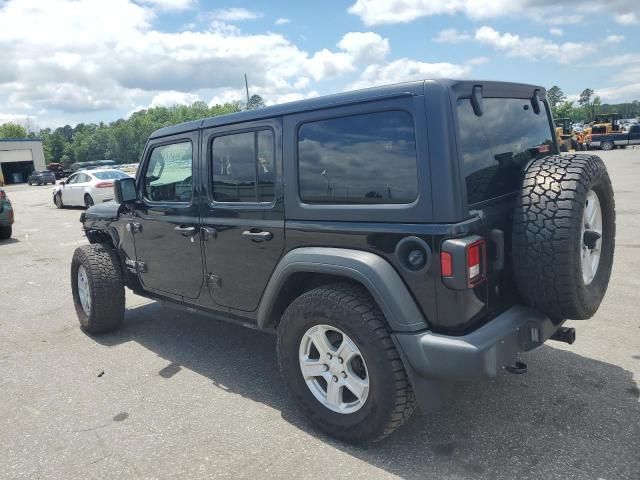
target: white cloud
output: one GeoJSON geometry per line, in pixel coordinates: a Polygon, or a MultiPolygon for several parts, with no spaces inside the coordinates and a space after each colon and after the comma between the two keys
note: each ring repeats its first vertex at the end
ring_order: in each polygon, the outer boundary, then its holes
{"type": "Polygon", "coordinates": [[[422,62],[406,58],[402,58],[386,64],[376,64],[366,67],[358,80],[350,85],[348,89],[357,89],[380,85],[391,84],[400,82],[430,78],[441,78],[445,77],[464,78],[468,76],[472,68],[465,65],[459,65],[445,62],[435,63],[430,63],[422,62]]]}
{"type": "Polygon", "coordinates": [[[630,12],[621,14],[615,16],[615,21],[620,24],[623,25],[631,25],[636,24],[640,22],[639,18],[637,14],[633,12],[630,12]]]}
{"type": "Polygon", "coordinates": [[[229,22],[249,20],[260,18],[263,14],[253,11],[249,10],[245,8],[237,7],[233,7],[235,8],[221,9],[213,12],[212,16],[217,19],[224,22],[229,22]]]}
{"type": "Polygon", "coordinates": [[[595,63],[596,66],[625,66],[632,63],[640,63],[640,53],[625,53],[627,54],[622,54],[606,56],[600,60],[595,63]]]}
{"type": "Polygon", "coordinates": [[[189,9],[194,7],[194,0],[139,0],[140,3],[149,5],[153,7],[156,7],[162,10],[184,10],[189,9]]]}
{"type": "Polygon", "coordinates": [[[594,89],[594,94],[600,97],[603,103],[619,103],[628,101],[632,98],[636,99],[640,98],[640,82],[623,85],[604,88],[594,89]]]}
{"type": "Polygon", "coordinates": [[[560,28],[551,28],[549,31],[550,34],[554,36],[562,36],[563,34],[563,30],[560,28]]]}
{"type": "Polygon", "coordinates": [[[282,17],[278,18],[277,18],[274,23],[276,25],[282,25],[289,24],[291,21],[291,19],[282,17]]]}
{"type": "Polygon", "coordinates": [[[222,105],[239,101],[246,101],[246,94],[245,90],[241,89],[232,89],[226,88],[224,89],[219,89],[216,93],[211,99],[208,103],[209,106],[222,105]]]}
{"type": "Polygon", "coordinates": [[[491,61],[492,60],[488,57],[484,56],[479,56],[481,57],[475,57],[470,59],[465,62],[468,65],[480,65],[485,64],[491,61]]]}
{"type": "Polygon", "coordinates": [[[481,43],[490,46],[499,51],[504,51],[509,57],[520,57],[532,60],[550,59],[563,64],[567,64],[591,54],[594,50],[594,46],[591,44],[571,42],[566,42],[561,44],[557,44],[546,39],[538,37],[521,37],[515,34],[507,33],[502,34],[493,28],[487,26],[483,26],[475,31],[475,39],[481,43]]]}
{"type": "Polygon", "coordinates": [[[467,32],[461,32],[453,28],[440,31],[433,40],[438,43],[459,43],[468,40],[472,38],[467,32]]]}
{"type": "Polygon", "coordinates": [[[169,107],[176,105],[189,105],[202,100],[199,95],[191,93],[172,90],[161,92],[154,96],[150,104],[150,107],[156,107],[160,106],[169,107]]]}
{"type": "MultiPolygon", "coordinates": [[[[93,0],[22,0],[0,3],[0,87],[0,111],[19,114],[47,108],[50,118],[60,112],[74,113],[105,110],[128,111],[145,104],[153,97],[155,104],[189,103],[204,91],[222,92],[242,87],[244,73],[248,71],[251,90],[271,102],[291,94],[307,95],[318,88],[314,83],[358,71],[364,64],[383,61],[389,51],[389,40],[373,32],[349,32],[340,39],[336,48],[309,52],[300,48],[282,35],[276,33],[250,34],[224,23],[208,30],[173,32],[161,32],[152,27],[157,15],[151,7],[124,0],[97,2],[93,0]]],[[[223,18],[248,18],[246,11],[237,9],[223,18]]]]}
{"type": "Polygon", "coordinates": [[[619,43],[623,41],[625,37],[622,35],[610,35],[606,37],[605,42],[610,43],[619,43]]]}
{"type": "Polygon", "coordinates": [[[630,24],[639,21],[634,13],[640,11],[640,6],[636,0],[610,0],[606,2],[598,2],[586,3],[581,0],[566,0],[562,2],[550,0],[377,0],[357,0],[349,7],[348,12],[358,16],[367,26],[411,22],[419,18],[432,16],[462,14],[474,20],[490,19],[508,16],[525,16],[549,24],[565,24],[582,22],[585,15],[598,14],[614,14],[619,23],[630,24]],[[565,13],[572,10],[580,13],[565,13]]]}
{"type": "Polygon", "coordinates": [[[345,34],[338,44],[338,47],[348,53],[352,57],[354,62],[376,62],[385,58],[389,52],[390,48],[388,39],[382,37],[376,33],[370,32],[350,32],[345,34]]]}

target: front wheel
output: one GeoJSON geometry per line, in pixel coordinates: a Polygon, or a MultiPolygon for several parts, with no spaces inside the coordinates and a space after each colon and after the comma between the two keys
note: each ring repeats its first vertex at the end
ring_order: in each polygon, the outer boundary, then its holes
{"type": "Polygon", "coordinates": [[[402,362],[386,328],[383,315],[367,291],[360,287],[347,284],[332,284],[312,290],[295,299],[287,309],[278,328],[278,359],[281,373],[297,404],[316,427],[341,440],[352,442],[376,441],[384,438],[407,421],[415,407],[415,398],[402,362]]]}
{"type": "Polygon", "coordinates": [[[124,284],[118,256],[114,250],[103,244],[92,244],[77,248],[74,253],[71,266],[71,278],[72,292],[75,309],[82,329],[91,334],[98,334],[115,330],[120,327],[124,319],[125,303],[124,284]]]}
{"type": "Polygon", "coordinates": [[[10,238],[12,234],[12,226],[10,225],[6,226],[0,227],[0,240],[5,240],[10,238]]]}
{"type": "Polygon", "coordinates": [[[54,197],[54,203],[58,209],[62,209],[64,207],[60,193],[57,193],[54,197]]]}

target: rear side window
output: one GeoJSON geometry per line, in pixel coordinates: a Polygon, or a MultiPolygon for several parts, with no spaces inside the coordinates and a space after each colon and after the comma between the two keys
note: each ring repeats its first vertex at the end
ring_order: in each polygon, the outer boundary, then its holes
{"type": "Polygon", "coordinates": [[[458,149],[467,188],[468,203],[473,204],[492,199],[520,189],[522,170],[530,160],[555,153],[553,141],[553,134],[548,118],[545,104],[540,101],[540,114],[535,114],[529,99],[499,98],[484,98],[483,103],[483,116],[475,116],[469,99],[458,100],[457,109],[459,136],[458,149]]]}
{"type": "Polygon", "coordinates": [[[272,202],[274,198],[275,170],[275,147],[273,130],[261,130],[220,136],[214,139],[212,147],[212,183],[213,197],[216,202],[232,202],[253,203],[272,202]]]}
{"type": "Polygon", "coordinates": [[[145,175],[145,198],[152,201],[161,202],[189,202],[192,197],[192,167],[193,159],[191,142],[183,142],[155,147],[152,151],[148,166],[145,175]]]}
{"type": "Polygon", "coordinates": [[[345,204],[406,204],[415,201],[418,195],[417,162],[414,125],[411,115],[404,111],[387,111],[348,116],[306,123],[299,128],[298,143],[299,194],[302,201],[306,203],[345,204]]]}

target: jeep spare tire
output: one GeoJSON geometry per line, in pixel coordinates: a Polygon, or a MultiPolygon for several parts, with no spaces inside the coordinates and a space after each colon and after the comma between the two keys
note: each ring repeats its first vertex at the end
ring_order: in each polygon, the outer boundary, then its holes
{"type": "Polygon", "coordinates": [[[607,289],[612,266],[615,244],[615,205],[611,182],[605,166],[600,157],[584,154],[550,156],[533,161],[526,170],[515,208],[512,239],[514,273],[517,287],[524,303],[543,312],[553,319],[588,319],[597,311],[607,289]]]}

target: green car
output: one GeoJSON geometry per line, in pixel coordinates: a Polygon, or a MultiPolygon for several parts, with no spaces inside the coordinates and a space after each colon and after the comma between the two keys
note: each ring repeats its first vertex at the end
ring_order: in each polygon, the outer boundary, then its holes
{"type": "Polygon", "coordinates": [[[12,233],[12,225],[14,221],[14,215],[11,203],[4,190],[0,186],[0,240],[2,240],[10,238],[12,233]]]}

